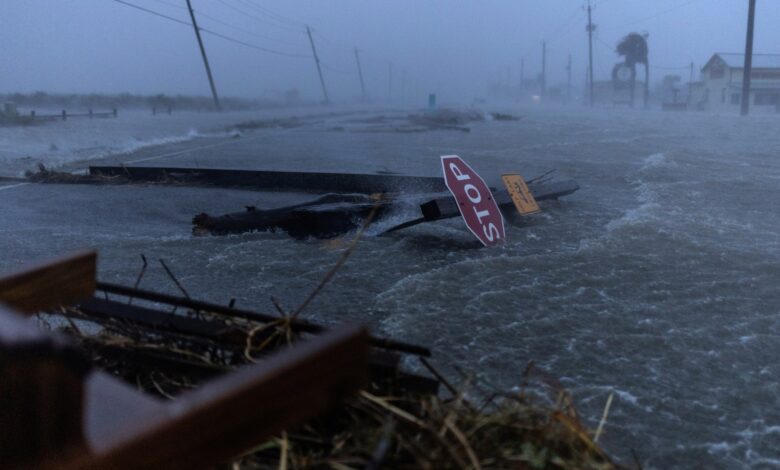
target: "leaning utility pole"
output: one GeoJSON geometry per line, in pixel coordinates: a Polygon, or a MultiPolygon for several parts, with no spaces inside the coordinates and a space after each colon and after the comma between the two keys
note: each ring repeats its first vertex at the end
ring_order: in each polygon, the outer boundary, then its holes
{"type": "Polygon", "coordinates": [[[366,91],[362,72],[360,60],[359,56],[359,52],[357,48],[355,48],[354,51],[355,56],[356,60],[358,73],[360,81],[362,93],[362,99],[365,100],[367,99],[366,91]]]}
{"type": "Polygon", "coordinates": [[[544,99],[546,92],[546,41],[543,41],[542,48],[542,62],[541,85],[541,95],[544,99]]]}
{"type": "Polygon", "coordinates": [[[315,46],[313,41],[310,27],[307,24],[306,29],[310,42],[317,69],[323,92],[324,96],[324,103],[329,104],[330,102],[326,87],[323,76],[320,63],[315,46]]]}
{"type": "Polygon", "coordinates": [[[207,74],[216,110],[221,110],[221,108],[218,96],[209,64],[201,37],[199,28],[197,25],[196,19],[191,4],[190,0],[186,0],[187,5],[196,36],[202,56],[207,74]]]}
{"type": "Polygon", "coordinates": [[[589,55],[588,79],[589,85],[589,101],[591,108],[594,104],[594,92],[593,69],[593,59],[592,40],[592,36],[596,26],[592,24],[592,20],[591,15],[592,8],[589,0],[587,8],[588,16],[588,24],[586,29],[588,34],[589,47],[588,45],[589,55]]]}
{"type": "Polygon", "coordinates": [[[755,0],[749,0],[749,6],[747,32],[743,73],[743,78],[741,100],[741,115],[746,116],[749,112],[750,90],[752,66],[753,41],[755,5],[755,0]]]}

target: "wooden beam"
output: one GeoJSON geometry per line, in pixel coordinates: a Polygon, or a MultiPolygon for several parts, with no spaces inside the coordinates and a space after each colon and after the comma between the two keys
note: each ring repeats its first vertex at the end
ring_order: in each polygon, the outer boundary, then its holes
{"type": "Polygon", "coordinates": [[[15,272],[0,277],[0,302],[4,303],[23,313],[32,313],[74,303],[92,296],[95,290],[97,265],[97,253],[93,251],[77,253],[64,258],[28,268],[15,272]]]}
{"type": "Polygon", "coordinates": [[[210,468],[226,462],[257,445],[276,433],[316,416],[355,392],[366,382],[368,355],[368,333],[363,327],[343,327],[273,355],[260,363],[206,384],[202,388],[182,395],[174,401],[150,414],[140,413],[135,420],[127,420],[112,427],[100,422],[101,433],[87,430],[89,453],[69,464],[58,462],[58,468],[69,470],[159,468],[173,469],[210,468]]]}
{"type": "MultiPolygon", "coordinates": [[[[273,322],[279,320],[278,316],[270,315],[257,312],[233,308],[227,306],[140,289],[133,288],[104,282],[97,282],[97,288],[106,293],[132,298],[141,299],[180,307],[198,311],[211,312],[230,317],[242,318],[258,322],[273,322]]],[[[430,357],[431,353],[430,349],[417,345],[380,337],[370,337],[370,343],[375,347],[407,353],[421,356],[430,357]]],[[[294,332],[317,333],[323,332],[327,329],[323,325],[312,323],[303,319],[295,319],[290,322],[290,327],[294,332]]]]}
{"type": "Polygon", "coordinates": [[[89,373],[89,363],[80,353],[77,347],[60,337],[40,330],[35,324],[16,312],[0,307],[0,468],[31,468],[27,463],[35,461],[44,456],[60,457],[69,449],[83,448],[82,421],[83,378],[89,373]]]}
{"type": "Polygon", "coordinates": [[[325,193],[329,192],[373,194],[379,192],[417,192],[421,193],[447,191],[441,177],[412,176],[395,174],[364,174],[282,171],[242,170],[197,168],[118,166],[89,166],[89,173],[93,176],[122,177],[131,181],[148,182],[152,181],[182,184],[263,190],[296,191],[312,193],[325,193]]]}

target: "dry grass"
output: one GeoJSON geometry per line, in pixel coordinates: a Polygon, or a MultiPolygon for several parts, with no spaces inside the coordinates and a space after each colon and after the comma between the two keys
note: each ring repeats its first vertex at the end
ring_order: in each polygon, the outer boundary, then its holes
{"type": "MultiPolygon", "coordinates": [[[[390,389],[373,382],[354,399],[325,416],[261,444],[235,462],[238,468],[254,469],[359,468],[471,468],[475,469],[521,468],[608,469],[617,467],[594,440],[595,434],[581,423],[569,394],[556,380],[530,364],[517,391],[503,393],[487,392],[481,384],[465,376],[460,384],[449,385],[455,393],[425,394],[390,389]]],[[[132,360],[141,353],[152,353],[202,366],[216,375],[256,361],[264,355],[300,338],[289,327],[289,321],[281,317],[277,322],[265,324],[248,322],[234,323],[243,332],[244,341],[229,345],[192,345],[183,340],[134,329],[124,323],[103,324],[103,329],[93,334],[84,333],[84,328],[65,326],[69,333],[78,336],[100,366],[117,374],[147,392],[173,399],[179,392],[198,386],[204,378],[196,374],[163,372],[132,360]],[[127,353],[123,360],[100,353],[108,348],[119,348],[127,353]]],[[[211,318],[213,314],[201,312],[200,317],[211,318]]]]}

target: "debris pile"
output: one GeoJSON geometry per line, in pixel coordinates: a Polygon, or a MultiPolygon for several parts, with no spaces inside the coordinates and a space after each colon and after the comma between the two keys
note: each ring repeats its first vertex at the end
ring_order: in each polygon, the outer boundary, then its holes
{"type": "MultiPolygon", "coordinates": [[[[614,463],[593,440],[593,434],[580,422],[571,397],[558,382],[529,363],[518,390],[510,392],[490,391],[474,377],[461,371],[461,384],[452,384],[424,357],[430,353],[426,348],[374,337],[370,360],[371,382],[358,396],[334,411],[261,444],[235,462],[242,468],[487,468],[567,468],[600,469],[616,468],[614,463]],[[400,365],[403,354],[419,359],[420,369],[427,369],[435,379],[404,371],[400,365]]],[[[325,329],[281,310],[278,318],[130,288],[98,283],[98,287],[109,300],[100,296],[40,318],[49,322],[56,317],[67,319],[63,330],[77,339],[96,365],[151,394],[173,400],[184,391],[198,387],[204,381],[255,362],[274,351],[325,329]],[[173,305],[174,312],[135,305],[151,302],[173,305]]]]}

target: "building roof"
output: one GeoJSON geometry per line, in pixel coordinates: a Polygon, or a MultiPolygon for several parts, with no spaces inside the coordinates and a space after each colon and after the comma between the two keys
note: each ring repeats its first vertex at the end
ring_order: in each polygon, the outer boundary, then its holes
{"type": "MultiPolygon", "coordinates": [[[[753,54],[752,63],[752,69],[780,69],[780,54],[753,54]]],[[[703,72],[716,58],[720,58],[729,68],[743,68],[745,55],[740,53],[715,53],[708,61],[702,69],[703,72]]]]}

